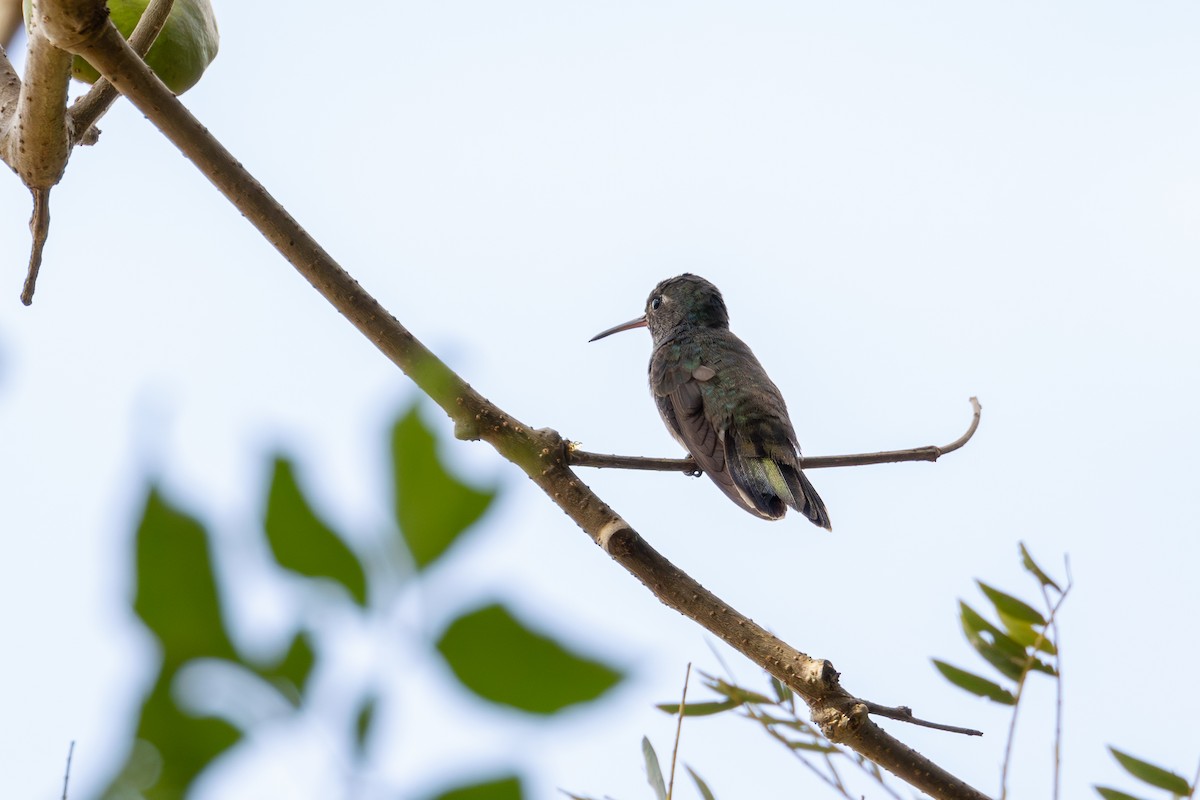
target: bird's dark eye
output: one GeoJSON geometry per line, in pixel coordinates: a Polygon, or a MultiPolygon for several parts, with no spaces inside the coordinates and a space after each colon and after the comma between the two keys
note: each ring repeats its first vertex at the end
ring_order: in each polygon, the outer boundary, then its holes
{"type": "Polygon", "coordinates": [[[662,303],[662,299],[661,296],[657,296],[651,299],[650,306],[650,310],[655,310],[659,309],[662,303]]]}

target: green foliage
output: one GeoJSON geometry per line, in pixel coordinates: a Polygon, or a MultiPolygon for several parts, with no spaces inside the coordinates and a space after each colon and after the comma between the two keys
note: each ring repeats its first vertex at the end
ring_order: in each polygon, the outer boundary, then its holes
{"type": "Polygon", "coordinates": [[[655,750],[647,737],[642,738],[642,748],[645,765],[647,780],[657,800],[667,800],[667,786],[655,750]]]}
{"type": "Polygon", "coordinates": [[[458,538],[486,512],[496,494],[494,490],[480,490],[466,485],[448,473],[438,459],[434,435],[422,422],[415,406],[394,424],[391,439],[392,445],[394,501],[395,518],[418,570],[424,569],[441,557],[458,538]]]}
{"type": "Polygon", "coordinates": [[[366,575],[363,566],[341,537],[319,518],[302,492],[295,476],[295,467],[284,457],[275,457],[273,465],[264,523],[267,540],[279,565],[302,575],[314,578],[326,578],[343,586],[359,605],[365,606],[367,601],[366,575]]]}
{"type": "MultiPolygon", "coordinates": [[[[457,480],[437,457],[436,439],[413,408],[399,418],[391,430],[395,496],[379,503],[393,508],[399,528],[390,532],[390,541],[377,541],[371,570],[345,537],[318,514],[296,478],[296,467],[285,457],[275,457],[263,502],[262,532],[277,572],[290,574],[302,587],[332,582],[346,589],[340,594],[309,590],[312,600],[287,634],[287,648],[269,658],[252,657],[237,650],[221,612],[222,586],[214,572],[210,551],[218,543],[198,520],[170,503],[158,488],[150,487],[137,529],[134,609],[161,648],[161,667],[141,707],[135,740],[130,743],[129,755],[105,793],[110,798],[144,797],[148,800],[179,800],[214,759],[234,747],[255,724],[310,710],[311,677],[328,658],[330,644],[314,633],[322,628],[303,614],[327,617],[332,613],[357,616],[365,628],[433,576],[411,572],[412,562],[423,568],[436,560],[484,514],[497,492],[478,490],[457,480]],[[218,662],[231,669],[216,672],[211,680],[227,680],[239,671],[263,678],[265,691],[274,690],[286,710],[268,720],[249,720],[245,731],[220,718],[193,716],[176,682],[181,671],[200,659],[218,662]],[[411,547],[412,559],[387,559],[397,541],[411,547]],[[390,574],[393,579],[372,584],[375,575],[390,574]]],[[[542,714],[596,699],[623,678],[621,671],[572,653],[549,635],[532,631],[501,603],[494,603],[450,621],[436,645],[466,689],[483,698],[542,714]]],[[[382,698],[377,687],[362,686],[351,717],[328,726],[351,737],[349,751],[365,754],[382,698]]],[[[456,788],[438,796],[447,800],[517,800],[524,795],[517,777],[507,777],[456,788]]],[[[426,640],[420,643],[432,657],[436,643],[426,640]]],[[[239,690],[232,682],[215,695],[239,690]]]]}
{"type": "Polygon", "coordinates": [[[379,703],[378,697],[370,696],[364,699],[356,716],[355,731],[355,738],[356,750],[360,756],[365,756],[379,703]]]}
{"type": "MultiPolygon", "coordinates": [[[[1174,772],[1137,758],[1110,746],[1109,751],[1121,766],[1132,776],[1148,786],[1166,791],[1176,798],[1193,797],[1197,787],[1190,786],[1185,778],[1174,772]]],[[[1109,787],[1096,786],[1096,791],[1107,800],[1140,800],[1140,798],[1109,787]]]]}
{"type": "Polygon", "coordinates": [[[958,668],[939,660],[933,659],[934,666],[952,683],[969,692],[1005,705],[1013,705],[1017,702],[1012,692],[985,678],[958,668]]]}
{"type": "Polygon", "coordinates": [[[999,624],[993,623],[965,602],[959,602],[960,624],[969,644],[1003,679],[999,682],[934,658],[933,665],[952,684],[971,693],[1005,705],[1015,706],[1019,701],[1021,691],[1030,673],[1039,672],[1057,679],[1058,675],[1055,665],[1039,657],[1044,654],[1056,662],[1058,650],[1052,636],[1052,623],[1054,615],[1067,594],[1036,563],[1022,543],[1020,549],[1023,566],[1038,582],[1047,611],[1043,613],[1029,603],[980,581],[975,581],[991,605],[999,624]]]}
{"type": "Polygon", "coordinates": [[[574,704],[595,700],[621,680],[621,673],[599,662],[574,654],[548,636],[530,630],[502,605],[492,604],[460,616],[450,624],[437,643],[437,648],[461,683],[483,699],[533,713],[550,714],[574,704]]]}
{"type": "Polygon", "coordinates": [[[181,710],[171,695],[172,684],[183,666],[196,658],[237,658],[222,621],[216,583],[208,550],[207,532],[199,521],[170,505],[157,488],[151,487],[136,534],[137,581],[133,608],[159,642],[163,658],[159,674],[144,704],[135,737],[141,745],[134,749],[108,793],[111,797],[139,790],[148,800],[179,798],[205,766],[240,740],[241,733],[223,720],[195,718],[181,710]]]}
{"type": "Polygon", "coordinates": [[[520,780],[515,776],[507,776],[496,780],[459,787],[438,795],[432,800],[521,800],[523,792],[520,780]]]}
{"type": "Polygon", "coordinates": [[[310,637],[305,631],[297,631],[291,644],[278,663],[269,667],[259,667],[254,670],[269,682],[296,708],[300,707],[315,661],[315,655],[310,637]]]}
{"type": "Polygon", "coordinates": [[[685,766],[697,787],[697,789],[701,796],[702,800],[715,800],[715,796],[706,783],[690,766],[685,766]]]}
{"type": "Polygon", "coordinates": [[[162,644],[165,671],[173,671],[186,661],[197,658],[233,658],[235,654],[222,620],[217,588],[209,554],[207,532],[198,520],[169,505],[157,487],[151,486],[136,534],[136,588],[133,606],[136,613],[162,644]]]}

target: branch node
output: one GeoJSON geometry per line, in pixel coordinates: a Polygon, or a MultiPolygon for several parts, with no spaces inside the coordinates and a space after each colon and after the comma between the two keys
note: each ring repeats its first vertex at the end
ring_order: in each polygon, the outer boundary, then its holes
{"type": "Polygon", "coordinates": [[[477,414],[476,416],[466,417],[459,416],[454,419],[454,435],[457,439],[467,441],[476,441],[482,439],[482,432],[479,417],[477,414]]]}

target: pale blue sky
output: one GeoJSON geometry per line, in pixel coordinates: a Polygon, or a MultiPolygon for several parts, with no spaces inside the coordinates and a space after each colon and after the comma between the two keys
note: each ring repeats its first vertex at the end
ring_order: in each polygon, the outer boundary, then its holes
{"type": "MultiPolygon", "coordinates": [[[[278,8],[218,1],[222,54],[185,103],[371,292],[480,390],[519,418],[606,452],[676,455],[644,385],[650,339],[640,331],[588,345],[591,334],[636,315],[658,279],[693,270],[723,289],[733,322],[784,392],[808,455],[942,443],[960,435],[975,393],[985,413],[976,441],[941,462],[813,472],[836,529],[829,535],[794,517],[769,525],[737,509],[708,483],[671,475],[584,471],[583,477],[659,549],[732,604],[807,653],[833,661],[851,692],[986,731],[984,740],[886,726],[981,789],[994,792],[1008,715],[949,686],[929,666],[930,655],[974,666],[955,619],[957,598],[975,599],[972,577],[1030,595],[1015,552],[1023,539],[1049,568],[1069,552],[1077,585],[1065,615],[1065,797],[1088,797],[1090,783],[1122,780],[1103,747],[1109,742],[1191,774],[1200,755],[1195,691],[1198,535],[1196,475],[1200,257],[1200,7],[1193,3],[569,2],[367,4],[356,21],[309,0],[278,8]]],[[[7,655],[0,667],[0,768],[7,797],[57,798],[67,742],[78,740],[73,782],[80,798],[106,778],[150,669],[151,651],[127,610],[129,530],[144,473],[157,468],[174,494],[235,540],[253,524],[267,449],[283,444],[300,458],[325,511],[348,528],[370,531],[383,521],[381,430],[412,386],[325,303],[137,112],[121,104],[105,119],[100,147],[78,151],[53,198],[53,229],[35,307],[20,307],[29,197],[14,177],[0,182],[0,239],[7,255],[0,287],[0,599],[7,655]]],[[[393,653],[400,685],[377,775],[407,795],[441,784],[465,765],[523,764],[539,799],[556,790],[645,799],[639,737],[668,751],[674,723],[651,706],[676,694],[686,662],[718,670],[702,630],[656,602],[487,446],[453,442],[446,454],[472,477],[503,482],[507,493],[489,528],[403,618],[421,630],[499,591],[548,628],[635,671],[616,703],[545,725],[463,703],[436,664],[393,653]]],[[[742,722],[689,722],[681,751],[721,798],[823,796],[809,776],[742,722]]],[[[279,736],[217,770],[200,798],[343,797],[331,735],[312,729],[279,736]]],[[[1024,715],[1013,796],[1048,797],[1049,699],[1042,685],[1024,715]]],[[[261,647],[278,635],[285,612],[265,591],[240,594],[245,640],[261,647]]],[[[360,642],[347,643],[346,670],[364,670],[360,642]]],[[[738,677],[753,682],[757,669],[729,654],[738,677]]]]}

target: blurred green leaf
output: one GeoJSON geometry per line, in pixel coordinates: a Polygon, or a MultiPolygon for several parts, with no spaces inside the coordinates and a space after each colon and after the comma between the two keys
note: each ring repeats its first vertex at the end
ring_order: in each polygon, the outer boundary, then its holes
{"type": "Polygon", "coordinates": [[[163,649],[163,671],[171,673],[189,659],[205,657],[222,658],[237,661],[238,657],[224,628],[205,528],[196,519],[171,506],[156,488],[152,486],[136,533],[136,586],[133,609],[160,642],[163,649]]]}
{"type": "Polygon", "coordinates": [[[550,637],[530,630],[515,618],[509,610],[497,603],[463,614],[451,623],[437,643],[437,647],[461,683],[482,698],[533,713],[549,714],[573,704],[594,700],[624,678],[622,673],[599,662],[574,654],[550,637]]]}
{"type": "Polygon", "coordinates": [[[255,672],[270,682],[297,708],[301,705],[307,683],[315,662],[315,656],[309,634],[300,630],[294,637],[287,651],[278,663],[268,668],[256,668],[255,672]]]}
{"type": "Polygon", "coordinates": [[[1015,681],[1019,680],[1027,665],[1029,669],[1055,675],[1054,669],[1046,663],[1031,657],[1028,650],[980,615],[964,602],[960,602],[960,615],[964,632],[969,642],[977,652],[1003,675],[1015,681]]]}
{"type": "Polygon", "coordinates": [[[986,660],[1006,677],[1014,681],[1020,680],[1027,657],[1027,650],[985,619],[964,602],[960,602],[960,613],[963,630],[971,646],[986,660]]]}
{"type": "Polygon", "coordinates": [[[170,688],[175,672],[161,674],[142,708],[136,736],[142,744],[135,747],[117,777],[104,793],[105,798],[128,798],[132,789],[146,800],[178,800],[186,795],[194,779],[222,753],[234,745],[241,737],[239,731],[227,722],[214,718],[197,718],[184,713],[176,704],[171,696],[170,688]],[[147,780],[138,765],[145,763],[151,751],[158,756],[158,770],[149,786],[135,786],[147,780]]]}
{"type": "Polygon", "coordinates": [[[1009,637],[1025,648],[1030,648],[1036,645],[1036,649],[1049,655],[1057,655],[1057,649],[1047,636],[1035,629],[1030,623],[1010,617],[1000,611],[998,615],[1009,637]]]}
{"type": "Polygon", "coordinates": [[[365,754],[378,708],[378,697],[370,696],[363,700],[356,718],[355,735],[356,746],[360,756],[365,754]]]}
{"type": "Polygon", "coordinates": [[[705,684],[713,690],[739,703],[748,703],[762,705],[776,705],[772,699],[760,693],[752,691],[720,679],[705,675],[705,684]]]}
{"type": "MultiPolygon", "coordinates": [[[[694,703],[687,704],[684,709],[684,717],[692,717],[706,716],[741,707],[741,703],[734,700],[725,700],[694,703]]],[[[662,703],[656,705],[657,708],[669,714],[675,715],[679,713],[680,703],[662,703]]]]}
{"type": "Polygon", "coordinates": [[[463,786],[449,790],[436,796],[433,800],[522,800],[523,792],[520,779],[515,776],[507,776],[495,780],[463,786]]]}
{"type": "Polygon", "coordinates": [[[933,658],[933,663],[940,673],[950,682],[969,692],[1005,705],[1014,705],[1016,701],[1014,694],[1008,690],[989,680],[933,658]]]}
{"type": "Polygon", "coordinates": [[[135,745],[120,772],[105,792],[106,797],[127,796],[132,789],[149,800],[176,800],[184,795],[194,778],[217,757],[240,739],[241,733],[220,719],[194,717],[180,710],[171,695],[171,686],[181,667],[196,658],[220,658],[241,663],[224,627],[205,529],[197,520],[169,504],[156,487],[151,487],[136,534],[136,586],[133,609],[162,644],[162,664],[156,681],[143,704],[136,735],[141,744],[135,745]],[[149,773],[146,764],[157,763],[157,769],[149,773]]]}
{"type": "Polygon", "coordinates": [[[460,535],[483,515],[496,495],[494,490],[482,491],[469,486],[450,475],[437,455],[435,437],[419,417],[418,409],[415,405],[395,423],[392,433],[392,449],[394,484],[394,510],[398,525],[418,569],[424,569],[438,559],[457,539],[460,535]]]}
{"type": "Polygon", "coordinates": [[[1043,586],[1053,588],[1061,594],[1062,590],[1055,581],[1054,581],[1036,564],[1024,543],[1019,543],[1020,551],[1024,568],[1033,575],[1043,586]]]}
{"type": "Polygon", "coordinates": [[[657,756],[652,745],[647,737],[642,738],[642,747],[646,768],[647,780],[653,791],[657,800],[667,800],[667,788],[657,756]]]}
{"type": "Polygon", "coordinates": [[[794,698],[793,690],[777,678],[772,675],[770,681],[772,688],[779,702],[783,704],[790,703],[794,698]]]}
{"type": "Polygon", "coordinates": [[[1035,625],[1044,626],[1047,622],[1039,611],[1023,601],[999,590],[977,579],[977,584],[999,612],[1015,619],[1022,620],[1035,625]]]}
{"type": "Polygon", "coordinates": [[[1109,787],[1094,786],[1097,792],[1106,800],[1142,800],[1144,799],[1109,787]]]}
{"type": "Polygon", "coordinates": [[[1177,796],[1188,796],[1192,791],[1186,779],[1177,774],[1163,768],[1136,758],[1116,748],[1110,746],[1108,749],[1125,770],[1138,779],[1152,786],[1163,789],[1177,796]]]}
{"type": "Polygon", "coordinates": [[[293,465],[284,457],[276,457],[274,461],[264,523],[267,539],[277,562],[287,569],[312,578],[326,578],[343,586],[359,605],[366,605],[366,577],[361,563],[339,535],[317,516],[298,484],[293,465]]]}
{"type": "Polygon", "coordinates": [[[788,746],[794,750],[802,750],[823,753],[835,753],[839,752],[838,748],[832,744],[815,741],[789,741],[788,746]]]}
{"type": "Polygon", "coordinates": [[[714,795],[706,783],[690,766],[684,765],[696,785],[701,796],[702,800],[715,800],[714,795]]]}

